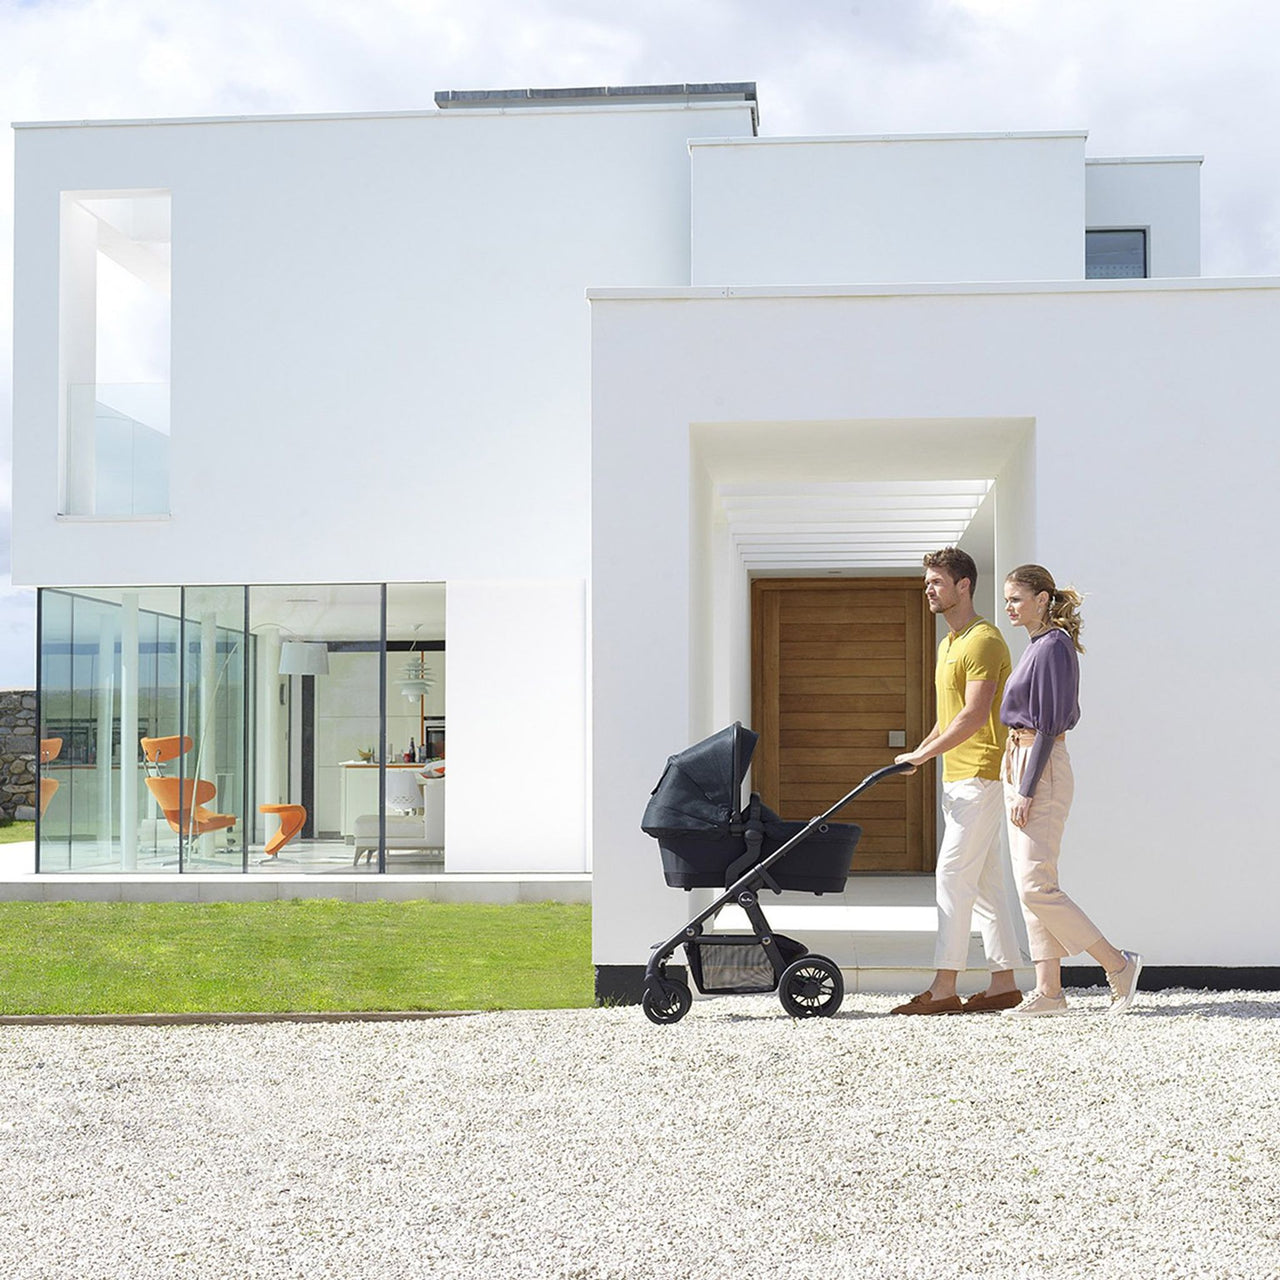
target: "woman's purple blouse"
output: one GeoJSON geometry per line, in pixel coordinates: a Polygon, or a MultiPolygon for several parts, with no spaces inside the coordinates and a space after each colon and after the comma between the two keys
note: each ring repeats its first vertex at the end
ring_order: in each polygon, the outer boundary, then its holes
{"type": "Polygon", "coordinates": [[[1033,795],[1057,737],[1076,726],[1080,717],[1078,700],[1079,670],[1077,652],[1069,635],[1058,627],[1032,638],[1007,681],[1000,714],[1001,720],[1006,726],[1036,730],[1037,737],[1031,749],[1019,786],[1019,793],[1028,797],[1033,795]]]}

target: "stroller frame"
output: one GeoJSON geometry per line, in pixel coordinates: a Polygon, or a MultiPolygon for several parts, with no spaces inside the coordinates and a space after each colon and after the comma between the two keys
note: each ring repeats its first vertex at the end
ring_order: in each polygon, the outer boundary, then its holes
{"type": "MultiPolygon", "coordinates": [[[[696,985],[705,992],[696,960],[699,947],[708,943],[726,947],[759,948],[767,958],[773,975],[771,986],[739,986],[732,990],[740,994],[776,991],[785,1010],[794,1017],[832,1016],[844,1000],[843,978],[838,965],[829,958],[810,953],[802,943],[773,932],[758,898],[766,887],[779,895],[782,891],[769,873],[770,868],[863,792],[888,777],[913,771],[909,764],[894,764],[871,773],[826,811],[810,820],[801,830],[768,855],[759,856],[765,833],[757,796],[753,792],[745,820],[740,810],[740,794],[730,831],[742,831],[747,851],[726,870],[727,887],[677,933],[653,947],[646,968],[642,1007],[649,1020],[659,1025],[678,1022],[691,1008],[693,995],[687,983],[665,971],[677,948],[684,945],[696,985]],[[745,911],[752,933],[706,935],[703,927],[732,901],[745,911]]],[[[735,778],[739,776],[739,745],[736,735],[733,744],[735,778]]]]}

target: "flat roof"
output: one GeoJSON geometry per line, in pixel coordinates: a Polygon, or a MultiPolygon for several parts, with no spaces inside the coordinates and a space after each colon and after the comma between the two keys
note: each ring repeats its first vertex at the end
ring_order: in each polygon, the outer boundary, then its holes
{"type": "Polygon", "coordinates": [[[948,296],[953,295],[1076,294],[1096,295],[1129,292],[1155,293],[1168,292],[1256,291],[1280,290],[1280,276],[1238,277],[1173,277],[1048,281],[942,282],[749,286],[734,285],[590,287],[584,292],[588,301],[665,301],[680,302],[733,299],[771,299],[948,296]]]}
{"type": "Polygon", "coordinates": [[[751,112],[753,135],[759,126],[755,81],[696,84],[619,86],[588,88],[441,91],[434,94],[435,109],[305,113],[278,113],[217,116],[16,121],[11,124],[12,129],[30,129],[136,127],[241,123],[299,123],[328,121],[437,118],[444,114],[455,115],[464,110],[497,115],[514,109],[536,111],[631,109],[748,105],[751,112]]]}
{"type": "Polygon", "coordinates": [[[1126,165],[1187,164],[1204,164],[1204,155],[1172,155],[1168,156],[1097,157],[1086,157],[1086,165],[1126,165]]]}
{"type": "Polygon", "coordinates": [[[1087,130],[1066,129],[1045,131],[955,132],[855,135],[813,135],[773,136],[753,138],[724,138],[690,139],[690,146],[706,147],[719,146],[781,146],[831,144],[862,144],[960,142],[1000,140],[1023,140],[1084,139],[1088,137],[1087,130]]]}
{"type": "Polygon", "coordinates": [[[483,90],[451,90],[434,93],[434,103],[440,110],[475,109],[486,110],[553,106],[557,107],[665,103],[745,102],[750,106],[754,132],[758,126],[757,86],[753,81],[639,85],[483,90]]]}

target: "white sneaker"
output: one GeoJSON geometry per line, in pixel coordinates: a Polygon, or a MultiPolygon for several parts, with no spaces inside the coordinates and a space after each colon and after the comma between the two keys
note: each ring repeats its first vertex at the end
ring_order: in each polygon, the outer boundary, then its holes
{"type": "Polygon", "coordinates": [[[1107,1012],[1111,1015],[1119,1015],[1125,1013],[1132,1005],[1138,991],[1138,981],[1143,965],[1142,958],[1139,954],[1127,951],[1120,951],[1126,962],[1122,969],[1113,974],[1107,974],[1107,980],[1112,992],[1110,1007],[1107,1012]]]}
{"type": "Polygon", "coordinates": [[[1018,1019],[1063,1014],[1069,1012],[1065,995],[1050,996],[1037,991],[1029,995],[1019,1006],[1003,1011],[1002,1017],[1018,1019]]]}

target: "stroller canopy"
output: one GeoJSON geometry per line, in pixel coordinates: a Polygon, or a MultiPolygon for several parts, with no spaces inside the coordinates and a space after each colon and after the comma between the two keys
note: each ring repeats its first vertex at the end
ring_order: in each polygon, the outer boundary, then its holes
{"type": "Polygon", "coordinates": [[[657,837],[694,832],[717,832],[727,834],[730,823],[739,817],[742,783],[747,773],[758,735],[740,724],[735,724],[668,758],[666,768],[651,796],[642,820],[642,829],[646,834],[657,837]]]}

